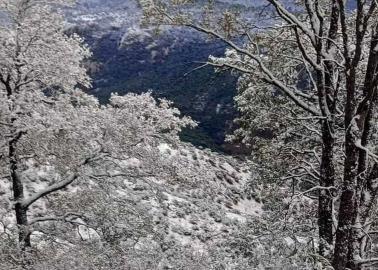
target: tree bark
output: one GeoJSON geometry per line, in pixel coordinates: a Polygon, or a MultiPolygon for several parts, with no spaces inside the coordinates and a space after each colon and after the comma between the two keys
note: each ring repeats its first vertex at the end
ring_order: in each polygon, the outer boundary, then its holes
{"type": "Polygon", "coordinates": [[[30,234],[28,230],[27,208],[25,208],[20,204],[24,198],[24,189],[22,181],[18,174],[18,162],[16,154],[16,144],[22,135],[20,131],[9,143],[9,153],[10,171],[10,175],[11,179],[15,205],[15,211],[17,224],[19,228],[19,241],[22,248],[29,247],[31,246],[30,238],[30,234]]]}
{"type": "MultiPolygon", "coordinates": [[[[338,214],[338,225],[336,233],[335,250],[333,260],[333,267],[337,270],[345,270],[346,267],[353,265],[353,258],[351,261],[348,255],[350,254],[350,245],[352,229],[355,226],[353,217],[357,210],[355,202],[357,198],[356,193],[357,184],[358,156],[359,152],[356,145],[357,141],[360,137],[360,131],[357,123],[357,119],[355,114],[356,104],[355,90],[356,80],[356,70],[354,66],[352,66],[350,61],[347,61],[346,76],[346,82],[347,98],[345,108],[345,114],[344,118],[345,128],[345,154],[342,191],[341,193],[340,204],[338,214]]],[[[347,51],[344,55],[348,55],[347,51]]]]}
{"type": "Polygon", "coordinates": [[[355,212],[356,188],[357,159],[358,152],[355,145],[354,136],[348,132],[346,138],[346,158],[344,168],[344,179],[338,216],[338,227],[336,233],[335,251],[333,261],[333,267],[337,270],[344,270],[353,263],[348,258],[351,236],[351,230],[354,225],[353,218],[355,212]]]}
{"type": "MultiPolygon", "coordinates": [[[[319,251],[320,255],[327,257],[331,248],[333,244],[333,197],[330,191],[324,190],[319,191],[318,206],[318,211],[319,243],[319,251]]],[[[322,153],[320,175],[321,173],[320,185],[323,187],[329,187],[334,186],[335,178],[335,170],[333,160],[333,152],[334,142],[327,120],[322,124],[323,146],[322,153]]]]}
{"type": "MultiPolygon", "coordinates": [[[[13,199],[14,199],[16,220],[19,231],[19,241],[20,245],[23,250],[27,247],[31,247],[30,234],[28,227],[27,207],[23,207],[21,204],[24,198],[24,187],[22,181],[19,176],[18,171],[18,166],[19,164],[16,151],[18,142],[22,136],[26,132],[22,131],[19,131],[13,126],[17,119],[11,115],[9,127],[9,132],[12,136],[8,144],[8,151],[9,169],[10,179],[12,183],[13,199]]],[[[9,111],[12,112],[13,110],[12,105],[12,98],[14,91],[11,85],[10,75],[5,79],[0,73],[0,82],[2,82],[5,87],[7,93],[7,97],[9,102],[9,111]]]]}

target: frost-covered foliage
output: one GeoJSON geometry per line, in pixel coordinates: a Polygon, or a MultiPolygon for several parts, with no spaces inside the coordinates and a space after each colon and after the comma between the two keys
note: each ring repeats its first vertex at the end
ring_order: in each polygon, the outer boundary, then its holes
{"type": "Polygon", "coordinates": [[[150,93],[138,95],[112,96],[108,105],[101,106],[96,99],[75,88],[89,85],[89,80],[81,64],[90,54],[80,38],[64,34],[63,19],[56,10],[66,1],[43,1],[21,0],[0,2],[5,19],[2,25],[0,84],[0,140],[1,152],[0,183],[1,187],[0,200],[1,241],[0,269],[195,269],[228,268],[240,269],[247,266],[239,255],[221,250],[224,240],[246,222],[262,215],[262,205],[254,200],[244,189],[250,173],[236,160],[186,145],[179,141],[178,135],[182,128],[196,126],[191,119],[184,117],[166,100],[154,100],[150,93]]]}
{"type": "Polygon", "coordinates": [[[81,38],[75,35],[67,36],[64,33],[64,23],[62,15],[54,11],[62,5],[66,5],[71,1],[51,1],[17,0],[12,1],[2,0],[0,3],[0,9],[5,19],[0,28],[0,40],[1,44],[0,61],[0,70],[2,80],[6,81],[10,78],[10,83],[16,87],[42,87],[46,89],[57,87],[65,89],[71,89],[78,84],[84,86],[89,86],[89,81],[86,75],[86,71],[81,65],[82,60],[90,55],[89,51],[83,44],[81,38]]]}
{"type": "Polygon", "coordinates": [[[79,37],[64,34],[64,21],[58,10],[66,1],[17,0],[12,2],[0,0],[1,15],[0,74],[0,269],[278,269],[360,269],[374,265],[378,260],[372,258],[377,252],[375,243],[377,183],[376,126],[376,101],[378,57],[377,1],[369,1],[359,4],[356,14],[346,12],[342,1],[334,1],[332,6],[326,1],[294,1],[306,15],[291,11],[277,0],[266,0],[275,8],[268,11],[279,17],[269,18],[268,28],[250,27],[251,19],[241,20],[237,10],[227,10],[217,15],[213,0],[204,6],[202,15],[192,14],[191,1],[140,1],[146,13],[146,22],[187,26],[221,40],[230,47],[223,58],[210,57],[208,63],[221,70],[231,70],[240,77],[236,102],[241,111],[240,126],[233,137],[253,146],[255,163],[239,160],[181,143],[178,135],[183,128],[197,125],[190,119],[185,117],[166,100],[155,100],[150,93],[121,96],[113,94],[108,105],[100,105],[97,100],[78,89],[89,86],[90,81],[82,65],[90,53],[79,37]],[[180,7],[190,8],[187,14],[180,7]]]}
{"type": "Polygon", "coordinates": [[[182,128],[196,126],[193,121],[183,116],[166,100],[155,100],[150,93],[121,96],[113,94],[108,105],[100,105],[97,100],[75,88],[88,85],[89,80],[80,64],[90,54],[79,38],[66,36],[63,31],[62,19],[49,4],[64,4],[60,2],[26,1],[3,3],[9,18],[1,30],[14,37],[15,43],[1,43],[9,58],[2,57],[1,75],[0,132],[1,159],[0,174],[0,239],[0,269],[194,269],[229,268],[240,269],[249,264],[237,255],[223,250],[224,240],[246,222],[262,215],[262,205],[254,200],[245,190],[250,173],[241,162],[213,153],[196,149],[179,141],[178,135],[182,128]],[[12,18],[17,15],[24,22],[18,26],[12,18]],[[41,33],[33,28],[39,24],[41,33]]]}
{"type": "Polygon", "coordinates": [[[155,101],[150,94],[118,96],[113,94],[109,105],[100,106],[95,99],[77,91],[73,94],[59,94],[49,97],[48,102],[34,103],[37,113],[24,116],[17,121],[31,123],[26,134],[21,137],[17,144],[18,172],[24,186],[26,201],[42,191],[67,179],[72,175],[77,176],[65,189],[41,197],[30,206],[28,213],[28,230],[31,235],[32,247],[23,253],[17,246],[17,233],[9,190],[11,186],[5,174],[0,182],[6,192],[1,195],[1,249],[0,266],[5,269],[22,269],[29,267],[36,269],[91,269],[95,268],[112,269],[229,269],[244,269],[261,261],[243,259],[244,247],[238,247],[241,253],[235,253],[233,245],[239,245],[239,232],[248,221],[257,223],[263,212],[262,207],[247,191],[246,183],[251,175],[247,166],[241,162],[209,151],[198,150],[191,146],[180,142],[177,135],[181,128],[194,125],[190,118],[179,118],[179,112],[165,100],[155,101]],[[228,241],[235,238],[231,245],[228,241]]]}
{"type": "MultiPolygon", "coordinates": [[[[168,102],[164,100],[157,102],[148,94],[137,96],[131,94],[125,97],[113,96],[109,105],[102,108],[93,98],[76,91],[76,94],[62,94],[47,98],[48,102],[30,102],[34,109],[33,113],[19,117],[13,125],[29,123],[24,129],[25,134],[18,140],[15,156],[17,160],[17,174],[24,188],[24,197],[20,203],[28,205],[28,230],[31,235],[32,244],[41,247],[60,240],[68,243],[80,239],[70,226],[76,225],[81,236],[80,224],[86,228],[91,226],[97,229],[93,234],[110,242],[116,241],[119,235],[123,238],[136,238],[152,225],[145,225],[150,217],[142,206],[136,210],[132,203],[132,194],[124,193],[116,187],[128,184],[120,180],[112,183],[110,179],[127,177],[141,179],[158,176],[167,182],[177,176],[169,173],[174,160],[167,160],[158,147],[160,142],[174,143],[178,141],[177,133],[183,127],[194,124],[190,119],[177,117],[179,111],[171,108],[168,102]],[[52,194],[51,187],[58,187],[61,183],[72,184],[67,194],[52,194]],[[66,240],[64,236],[65,231],[70,232],[66,240]],[[56,222],[70,225],[58,226],[56,222]]],[[[2,236],[12,235],[15,227],[10,191],[12,186],[7,179],[6,160],[2,158],[4,171],[2,173],[2,186],[6,192],[1,195],[2,236]]],[[[6,155],[5,147],[2,155],[6,155]]],[[[3,137],[2,142],[7,140],[3,137]]]]}
{"type": "MultiPolygon", "coordinates": [[[[46,189],[26,199],[24,189],[24,178],[20,173],[28,167],[25,162],[31,155],[41,159],[41,165],[49,167],[49,157],[44,156],[53,142],[47,141],[41,144],[37,141],[33,142],[38,148],[48,147],[38,154],[30,147],[31,141],[23,140],[29,136],[51,136],[48,132],[44,133],[44,126],[52,130],[62,128],[58,125],[66,126],[65,119],[45,119],[45,113],[55,116],[50,107],[57,102],[59,108],[60,101],[55,100],[55,92],[72,92],[76,86],[87,87],[90,81],[82,65],[82,61],[91,55],[78,36],[67,36],[64,31],[64,23],[63,18],[59,13],[59,6],[66,5],[71,1],[50,1],[18,0],[16,1],[0,1],[0,10],[3,19],[0,26],[1,38],[0,77],[1,121],[1,155],[3,166],[2,176],[7,177],[11,183],[17,222],[20,227],[20,242],[24,242],[26,246],[30,245],[30,235],[27,228],[28,220],[28,208],[40,198],[63,187],[76,178],[76,175],[69,175],[67,179],[60,181],[46,189]]],[[[62,164],[60,169],[62,174],[67,173],[66,169],[78,161],[74,159],[71,164],[62,164]]],[[[85,139],[77,137],[67,139],[80,140],[85,139]]],[[[54,157],[59,163],[61,156],[54,157]]],[[[63,144],[52,148],[62,148],[63,144]]],[[[79,162],[88,162],[88,158],[79,162]]],[[[68,156],[70,149],[65,149],[68,156]]]]}

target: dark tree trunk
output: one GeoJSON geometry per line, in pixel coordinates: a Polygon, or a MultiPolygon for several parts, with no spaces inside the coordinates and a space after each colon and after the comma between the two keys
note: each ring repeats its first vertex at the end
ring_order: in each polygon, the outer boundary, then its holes
{"type": "MultiPolygon", "coordinates": [[[[332,194],[330,190],[319,190],[318,212],[318,216],[319,238],[320,239],[319,246],[319,251],[320,255],[325,256],[329,255],[328,252],[333,244],[333,198],[332,194]]],[[[323,140],[323,144],[321,164],[321,168],[320,172],[321,174],[320,185],[323,187],[329,187],[334,186],[335,178],[335,170],[333,162],[333,154],[334,141],[328,124],[325,120],[322,127],[323,140]]]]}
{"type": "MultiPolygon", "coordinates": [[[[10,178],[12,183],[13,197],[15,204],[15,212],[17,225],[19,229],[19,242],[22,249],[24,249],[31,246],[30,235],[28,227],[27,209],[21,205],[21,202],[24,198],[24,187],[22,181],[19,176],[18,171],[18,167],[19,163],[16,151],[18,142],[22,136],[26,132],[22,131],[19,131],[13,126],[17,119],[12,115],[10,121],[10,125],[9,131],[12,137],[8,144],[8,152],[9,168],[10,178]]],[[[2,82],[6,90],[9,103],[9,109],[11,113],[13,111],[12,102],[12,97],[14,93],[14,90],[11,85],[10,81],[10,75],[6,79],[2,76],[0,76],[0,82],[2,82]]]]}
{"type": "Polygon", "coordinates": [[[357,198],[356,193],[357,183],[358,159],[359,152],[355,142],[360,138],[360,133],[357,124],[357,120],[352,118],[355,116],[356,102],[355,94],[356,76],[356,71],[355,66],[352,66],[351,61],[347,61],[346,76],[346,86],[347,96],[346,100],[344,121],[345,125],[345,156],[342,189],[338,214],[338,226],[336,232],[335,249],[333,259],[333,267],[337,270],[344,270],[353,264],[348,255],[350,255],[350,245],[352,229],[354,225],[354,214],[357,212],[355,203],[357,198]]]}
{"type": "MultiPolygon", "coordinates": [[[[334,116],[336,108],[335,100],[337,99],[338,89],[334,89],[333,79],[334,75],[334,63],[331,61],[323,61],[322,53],[323,47],[323,40],[319,39],[317,51],[318,57],[317,62],[320,66],[323,62],[325,67],[324,72],[318,71],[317,77],[319,104],[321,105],[322,103],[321,99],[324,99],[331,115],[322,123],[321,132],[322,130],[322,154],[320,168],[320,186],[325,187],[331,187],[335,185],[334,149],[335,140],[332,134],[333,134],[334,116]],[[334,100],[330,100],[332,96],[334,100]]],[[[318,212],[319,244],[319,254],[328,258],[332,255],[328,253],[332,250],[334,239],[334,224],[333,220],[334,204],[333,194],[332,194],[331,190],[319,190],[318,207],[318,212]]],[[[339,15],[340,10],[336,0],[332,0],[332,4],[331,19],[326,46],[326,50],[330,51],[334,46],[333,40],[337,38],[339,15]]],[[[320,108],[323,116],[327,117],[327,114],[322,106],[320,108]]]]}
{"type": "Polygon", "coordinates": [[[349,266],[354,262],[350,262],[348,257],[351,237],[351,228],[356,224],[353,224],[353,217],[355,212],[356,188],[357,158],[358,152],[355,145],[355,141],[352,134],[348,134],[346,138],[346,155],[347,155],[344,167],[344,182],[343,184],[338,217],[338,227],[336,233],[335,251],[333,261],[333,267],[337,270],[345,270],[347,266],[349,266]]]}
{"type": "Polygon", "coordinates": [[[31,246],[30,238],[30,234],[28,228],[27,209],[21,206],[21,202],[24,198],[24,189],[22,181],[19,177],[18,172],[18,162],[16,152],[16,145],[18,141],[22,135],[22,132],[19,132],[9,143],[9,151],[10,173],[14,197],[15,205],[15,211],[17,224],[19,228],[19,241],[22,248],[24,249],[31,246]]]}
{"type": "MultiPolygon", "coordinates": [[[[356,52],[351,66],[348,67],[349,75],[347,73],[347,101],[345,113],[346,137],[345,153],[346,157],[344,165],[344,180],[339,213],[339,224],[336,236],[336,242],[334,258],[334,268],[337,270],[348,268],[354,270],[360,270],[361,266],[358,261],[363,255],[361,252],[362,228],[361,220],[364,220],[361,205],[362,194],[366,185],[367,175],[366,171],[368,167],[366,156],[367,154],[366,150],[357,148],[356,143],[358,139],[363,147],[367,146],[371,128],[370,123],[373,110],[375,105],[377,76],[376,73],[378,62],[378,54],[375,49],[378,43],[378,24],[373,29],[371,42],[363,92],[363,98],[356,108],[355,90],[356,80],[356,70],[355,68],[360,60],[362,49],[362,43],[363,35],[359,27],[356,31],[357,35],[356,52]]],[[[362,26],[362,6],[358,8],[357,19],[357,26],[362,26]]],[[[370,195],[375,197],[375,193],[370,195]]]]}

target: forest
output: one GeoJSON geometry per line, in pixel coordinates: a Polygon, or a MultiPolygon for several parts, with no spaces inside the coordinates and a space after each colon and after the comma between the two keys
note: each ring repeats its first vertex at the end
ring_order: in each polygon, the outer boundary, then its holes
{"type": "Polygon", "coordinates": [[[247,1],[209,0],[0,0],[0,270],[145,270],[149,269],[218,270],[280,269],[287,270],[378,270],[378,95],[378,0],[269,0],[247,1]]]}

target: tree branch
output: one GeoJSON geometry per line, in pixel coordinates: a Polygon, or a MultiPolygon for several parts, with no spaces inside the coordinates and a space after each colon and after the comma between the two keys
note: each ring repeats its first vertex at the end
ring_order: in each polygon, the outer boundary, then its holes
{"type": "MultiPolygon", "coordinates": [[[[62,189],[66,187],[76,180],[78,178],[79,178],[80,174],[76,171],[76,172],[72,174],[65,180],[63,180],[57,183],[53,184],[42,190],[21,201],[20,204],[22,208],[27,208],[35,202],[40,199],[52,193],[62,189]]],[[[94,159],[97,155],[88,158],[83,161],[78,167],[84,166],[94,159]]]]}
{"type": "Polygon", "coordinates": [[[218,38],[234,49],[238,52],[249,57],[255,61],[256,61],[262,72],[265,76],[263,79],[268,83],[277,87],[278,88],[295,103],[300,107],[306,111],[314,115],[320,115],[320,113],[314,108],[308,104],[307,104],[302,100],[287,86],[283,83],[271,73],[271,71],[267,68],[263,62],[260,57],[253,54],[247,50],[240,47],[233,42],[228,39],[220,34],[215,32],[214,31],[197,25],[191,24],[186,24],[186,26],[215,37],[218,38]]]}

